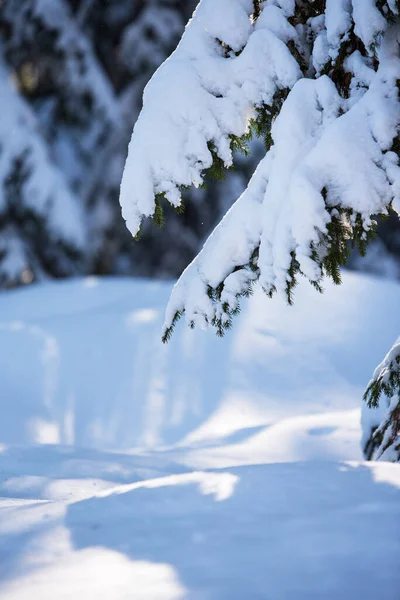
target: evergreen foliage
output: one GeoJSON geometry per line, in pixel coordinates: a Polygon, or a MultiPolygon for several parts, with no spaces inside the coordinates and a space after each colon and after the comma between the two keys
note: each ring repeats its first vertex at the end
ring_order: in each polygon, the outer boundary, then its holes
{"type": "Polygon", "coordinates": [[[368,460],[375,460],[381,458],[388,460],[400,461],[400,344],[396,343],[382,363],[376,369],[374,375],[365,392],[364,398],[370,409],[376,409],[383,403],[386,407],[386,413],[378,427],[372,427],[366,440],[364,454],[368,460]]]}

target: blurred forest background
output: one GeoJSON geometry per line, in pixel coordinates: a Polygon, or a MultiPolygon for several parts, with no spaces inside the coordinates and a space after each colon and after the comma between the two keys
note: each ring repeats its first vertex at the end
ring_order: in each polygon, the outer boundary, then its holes
{"type": "MultiPolygon", "coordinates": [[[[146,222],[140,243],[134,242],[125,227],[118,201],[119,187],[132,128],[140,110],[143,90],[151,75],[176,46],[195,5],[194,0],[0,0],[0,287],[11,287],[40,279],[85,274],[127,274],[150,277],[177,277],[194,256],[212,228],[244,188],[261,151],[261,142],[254,142],[250,157],[238,157],[234,168],[222,182],[210,181],[205,189],[188,191],[185,201],[185,210],[182,216],[166,208],[166,223],[160,230],[150,221],[146,222]]],[[[400,232],[397,219],[391,217],[379,225],[377,238],[365,259],[353,255],[350,267],[400,279],[400,232]]]]}

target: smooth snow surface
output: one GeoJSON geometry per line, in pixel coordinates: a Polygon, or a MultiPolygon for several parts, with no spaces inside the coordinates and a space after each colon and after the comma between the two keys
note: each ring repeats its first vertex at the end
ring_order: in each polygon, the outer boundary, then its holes
{"type": "Polygon", "coordinates": [[[271,301],[258,292],[245,305],[234,329],[223,339],[181,326],[167,347],[158,340],[171,285],[119,279],[90,279],[48,284],[1,294],[0,298],[0,600],[169,600],[183,598],[198,600],[271,600],[368,599],[397,600],[400,580],[400,464],[362,462],[360,447],[360,399],[374,368],[395,339],[400,326],[400,286],[347,274],[341,288],[328,287],[323,297],[304,284],[297,290],[295,307],[290,308],[277,298],[271,301]]]}

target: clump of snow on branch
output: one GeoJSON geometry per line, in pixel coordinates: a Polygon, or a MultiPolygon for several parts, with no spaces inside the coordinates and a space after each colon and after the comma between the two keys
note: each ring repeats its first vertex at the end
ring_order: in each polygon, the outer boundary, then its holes
{"type": "Polygon", "coordinates": [[[155,196],[162,193],[176,207],[181,203],[181,187],[193,185],[198,186],[203,182],[204,171],[212,166],[214,151],[227,168],[232,165],[231,135],[242,137],[248,130],[250,117],[254,114],[254,107],[271,103],[276,90],[292,87],[301,75],[300,69],[285,43],[289,37],[296,38],[298,33],[286,21],[277,7],[270,7],[274,15],[269,29],[268,20],[252,23],[250,16],[254,4],[248,0],[204,0],[196,10],[175,52],[157,71],[144,91],[143,109],[134,129],[121,187],[121,206],[128,227],[134,235],[138,232],[143,216],[153,216],[155,209],[155,196]]]}
{"type": "Polygon", "coordinates": [[[367,228],[371,215],[383,212],[397,194],[392,185],[398,180],[397,156],[384,153],[390,148],[400,122],[398,95],[396,80],[400,75],[397,36],[388,36],[382,48],[380,67],[366,94],[355,104],[340,97],[333,82],[326,75],[314,80],[305,79],[298,82],[289,95],[272,129],[274,144],[274,158],[263,204],[263,232],[260,249],[261,284],[268,289],[274,288],[285,291],[286,273],[290,266],[291,253],[295,252],[301,271],[312,281],[318,281],[322,274],[318,265],[311,257],[311,246],[318,247],[331,219],[329,208],[340,206],[361,214],[367,228]]]}

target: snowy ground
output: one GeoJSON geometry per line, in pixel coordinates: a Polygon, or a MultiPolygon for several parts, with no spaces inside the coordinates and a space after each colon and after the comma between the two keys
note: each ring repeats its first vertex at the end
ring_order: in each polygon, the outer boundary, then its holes
{"type": "Polygon", "coordinates": [[[243,305],[243,312],[231,333],[224,340],[180,327],[166,348],[158,339],[170,285],[157,283],[91,279],[33,287],[0,295],[0,600],[169,600],[183,598],[198,600],[263,600],[364,599],[398,600],[400,581],[400,465],[363,463],[359,447],[360,397],[371,372],[400,332],[400,287],[348,274],[341,288],[328,288],[321,298],[307,284],[299,287],[293,309],[257,294],[243,305]]]}

